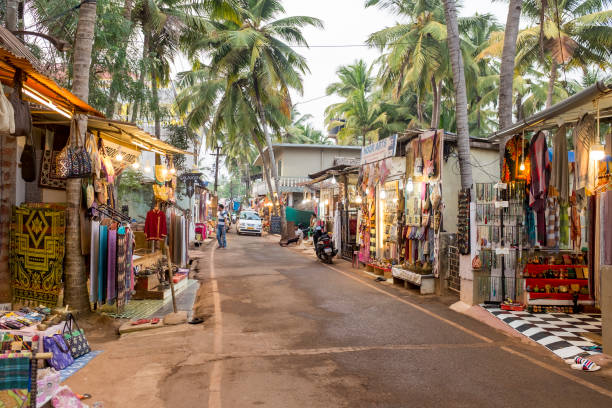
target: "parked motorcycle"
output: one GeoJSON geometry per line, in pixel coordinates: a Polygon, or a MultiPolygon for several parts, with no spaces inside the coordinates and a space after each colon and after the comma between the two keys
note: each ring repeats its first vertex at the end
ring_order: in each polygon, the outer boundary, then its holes
{"type": "Polygon", "coordinates": [[[334,244],[330,236],[326,233],[322,233],[316,240],[315,247],[315,252],[318,258],[323,262],[329,264],[333,264],[333,257],[337,254],[338,250],[334,248],[334,244]]]}

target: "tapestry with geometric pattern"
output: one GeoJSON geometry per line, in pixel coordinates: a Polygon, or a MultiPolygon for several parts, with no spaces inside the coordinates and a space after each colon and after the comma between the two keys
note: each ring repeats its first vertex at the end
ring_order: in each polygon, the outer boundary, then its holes
{"type": "Polygon", "coordinates": [[[10,241],[10,265],[12,280],[13,302],[33,301],[51,306],[56,306],[62,286],[63,264],[65,249],[65,212],[63,206],[55,204],[26,204],[13,208],[10,241]]]}

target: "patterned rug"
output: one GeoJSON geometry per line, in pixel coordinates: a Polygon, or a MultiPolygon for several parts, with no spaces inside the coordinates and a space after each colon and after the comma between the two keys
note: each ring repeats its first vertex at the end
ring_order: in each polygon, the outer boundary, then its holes
{"type": "Polygon", "coordinates": [[[85,366],[90,362],[93,358],[102,353],[102,350],[96,350],[89,353],[74,360],[73,364],[60,371],[60,382],[63,382],[85,366]]]}
{"type": "Polygon", "coordinates": [[[565,359],[573,358],[578,355],[585,356],[597,354],[600,352],[582,349],[598,346],[594,343],[580,334],[585,332],[602,334],[601,314],[589,314],[541,313],[534,314],[524,311],[509,311],[498,308],[481,305],[485,309],[515,330],[528,337],[547,348],[560,358],[565,359]]]}
{"type": "Polygon", "coordinates": [[[10,265],[12,280],[13,302],[32,301],[51,306],[56,306],[62,285],[63,263],[65,247],[65,218],[63,206],[51,204],[29,204],[13,208],[10,238],[10,265]]]}

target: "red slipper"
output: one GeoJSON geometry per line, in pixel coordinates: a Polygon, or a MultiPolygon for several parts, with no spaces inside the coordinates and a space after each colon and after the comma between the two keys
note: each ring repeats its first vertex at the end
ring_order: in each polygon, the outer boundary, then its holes
{"type": "Polygon", "coordinates": [[[158,318],[154,318],[149,322],[154,325],[154,324],[158,324],[160,321],[160,319],[158,318]]]}
{"type": "Polygon", "coordinates": [[[150,321],[150,319],[140,319],[136,321],[134,321],[130,324],[135,325],[139,325],[147,323],[151,322],[150,321]]]}

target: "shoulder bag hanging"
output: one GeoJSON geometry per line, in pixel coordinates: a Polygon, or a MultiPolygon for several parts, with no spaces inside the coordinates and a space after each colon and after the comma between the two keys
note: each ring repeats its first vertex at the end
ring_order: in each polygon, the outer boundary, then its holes
{"type": "Polygon", "coordinates": [[[74,124],[74,133],[76,137],[75,140],[76,141],[75,146],[71,148],[71,154],[72,158],[71,165],[71,170],[68,176],[70,178],[83,178],[91,176],[92,168],[91,159],[84,145],[81,141],[80,131],[78,121],[79,120],[73,119],[72,123],[74,124]]]}
{"type": "Polygon", "coordinates": [[[29,144],[26,136],[26,143],[23,150],[20,158],[21,168],[21,172],[23,180],[27,182],[32,182],[36,180],[36,165],[34,144],[33,139],[30,132],[29,138],[31,143],[29,144]]]}
{"type": "Polygon", "coordinates": [[[30,134],[32,127],[32,120],[28,102],[21,100],[21,82],[16,79],[13,91],[8,98],[13,108],[14,114],[14,136],[26,136],[30,134]]]}
{"type": "Polygon", "coordinates": [[[421,135],[419,135],[418,138],[418,142],[416,156],[414,163],[414,176],[419,177],[423,176],[423,170],[424,166],[422,154],[421,149],[421,135]]]}

